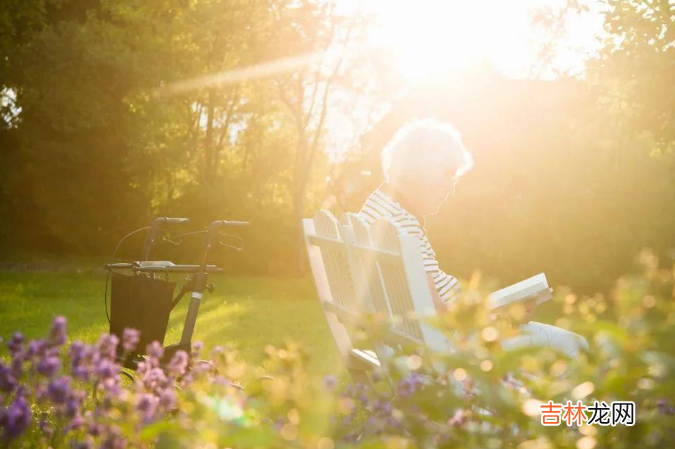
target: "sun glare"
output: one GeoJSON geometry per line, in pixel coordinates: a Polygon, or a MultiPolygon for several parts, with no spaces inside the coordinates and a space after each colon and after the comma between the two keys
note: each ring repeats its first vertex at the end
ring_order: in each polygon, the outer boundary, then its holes
{"type": "MultiPolygon", "coordinates": [[[[472,65],[482,61],[488,61],[504,74],[510,76],[524,76],[536,59],[536,48],[537,34],[531,22],[530,14],[534,8],[545,6],[559,7],[564,0],[490,0],[481,2],[446,0],[389,1],[378,0],[368,3],[376,18],[376,23],[371,32],[371,41],[374,46],[387,48],[394,54],[404,75],[413,81],[472,65]]],[[[602,23],[594,17],[580,17],[571,24],[575,48],[562,53],[562,59],[555,62],[563,69],[583,65],[583,54],[592,50],[594,39],[602,23]]]]}

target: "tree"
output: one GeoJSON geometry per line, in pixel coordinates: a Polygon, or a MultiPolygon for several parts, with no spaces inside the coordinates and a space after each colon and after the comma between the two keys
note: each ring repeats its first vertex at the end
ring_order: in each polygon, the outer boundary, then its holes
{"type": "Polygon", "coordinates": [[[608,94],[618,97],[620,101],[627,101],[633,131],[648,131],[657,143],[656,152],[673,152],[675,148],[675,91],[672,84],[675,79],[675,4],[666,0],[631,2],[612,0],[603,0],[606,6],[605,19],[605,26],[608,36],[599,59],[593,65],[599,76],[611,81],[608,94]]]}
{"type": "Polygon", "coordinates": [[[298,250],[298,268],[304,267],[304,257],[301,221],[304,215],[308,189],[316,159],[322,147],[333,98],[340,95],[352,95],[352,101],[357,99],[353,92],[345,92],[344,78],[348,78],[349,55],[347,51],[363,38],[367,21],[359,3],[354,14],[344,15],[338,12],[333,1],[317,1],[307,0],[288,7],[276,8],[277,31],[288,38],[278,39],[285,45],[276,49],[276,55],[305,55],[310,57],[310,63],[286,75],[277,76],[275,80],[278,97],[285,106],[294,124],[295,131],[293,183],[292,188],[292,205],[296,230],[296,238],[298,250]]]}

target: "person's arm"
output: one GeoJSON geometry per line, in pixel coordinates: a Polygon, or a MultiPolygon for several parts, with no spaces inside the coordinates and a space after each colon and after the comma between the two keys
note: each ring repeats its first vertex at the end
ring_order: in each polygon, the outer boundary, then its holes
{"type": "Polygon", "coordinates": [[[427,278],[429,285],[432,298],[435,308],[438,314],[442,314],[447,312],[447,305],[440,296],[435,286],[434,278],[433,277],[433,273],[427,271],[427,278]]]}
{"type": "Polygon", "coordinates": [[[440,314],[447,312],[447,305],[443,298],[440,296],[439,291],[436,286],[437,276],[441,273],[433,250],[428,240],[422,227],[417,219],[408,212],[399,219],[399,223],[406,232],[419,238],[420,250],[422,255],[424,270],[426,273],[429,287],[436,312],[440,314]]]}

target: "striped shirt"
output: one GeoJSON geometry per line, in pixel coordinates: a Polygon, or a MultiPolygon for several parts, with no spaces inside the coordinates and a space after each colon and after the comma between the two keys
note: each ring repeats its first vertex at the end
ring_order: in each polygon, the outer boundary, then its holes
{"type": "Polygon", "coordinates": [[[454,301],[457,297],[461,290],[458,280],[454,277],[443,272],[440,268],[434,252],[423,228],[418,219],[387,194],[377,188],[369,197],[357,215],[370,225],[380,218],[390,219],[409,234],[418,236],[423,259],[424,268],[426,272],[431,274],[437,291],[441,299],[446,302],[454,301]]]}

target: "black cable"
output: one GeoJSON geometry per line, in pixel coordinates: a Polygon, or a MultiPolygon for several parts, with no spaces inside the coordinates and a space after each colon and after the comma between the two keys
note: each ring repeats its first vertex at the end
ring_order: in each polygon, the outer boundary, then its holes
{"type": "MultiPolygon", "coordinates": [[[[130,233],[125,236],[119,241],[112,254],[111,258],[111,262],[113,262],[115,258],[116,254],[120,247],[123,242],[129,237],[139,232],[149,230],[152,226],[145,226],[147,227],[140,228],[130,233]]],[[[107,299],[107,295],[108,285],[110,277],[110,274],[113,270],[109,268],[107,270],[107,274],[104,293],[104,308],[109,325],[111,320],[108,312],[107,299]]]]}
{"type": "Polygon", "coordinates": [[[163,241],[173,244],[178,245],[183,242],[183,237],[196,234],[206,233],[209,231],[207,230],[201,230],[197,231],[193,231],[185,233],[175,233],[172,235],[176,235],[176,240],[172,239],[172,238],[170,233],[165,233],[170,235],[169,236],[163,235],[162,238],[163,241]]]}
{"type": "Polygon", "coordinates": [[[228,237],[233,238],[239,241],[240,242],[240,246],[236,246],[224,243],[219,239],[218,242],[223,246],[239,251],[241,251],[245,249],[245,245],[244,240],[240,237],[235,235],[223,233],[220,233],[219,231],[218,235],[222,237],[228,237]]]}
{"type": "Polygon", "coordinates": [[[110,274],[110,270],[107,270],[107,274],[106,279],[104,293],[104,308],[106,315],[107,320],[110,325],[111,320],[110,319],[110,314],[108,313],[107,298],[107,293],[110,274]]]}
{"type": "Polygon", "coordinates": [[[161,237],[163,242],[169,243],[177,246],[181,244],[183,239],[183,234],[178,233],[164,232],[161,237]]]}
{"type": "Polygon", "coordinates": [[[179,236],[182,242],[182,238],[185,236],[197,234],[203,233],[207,233],[209,231],[207,230],[201,230],[197,231],[193,231],[185,233],[180,234],[179,236]]]}

